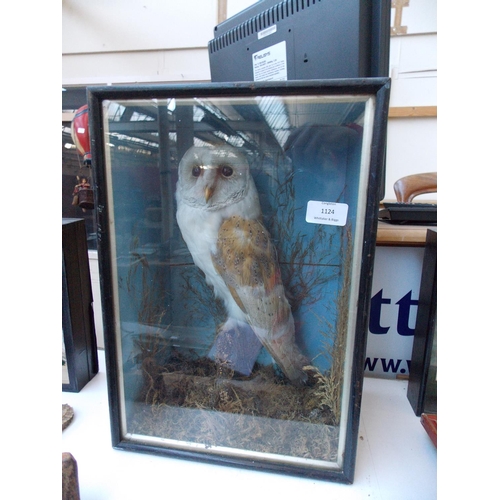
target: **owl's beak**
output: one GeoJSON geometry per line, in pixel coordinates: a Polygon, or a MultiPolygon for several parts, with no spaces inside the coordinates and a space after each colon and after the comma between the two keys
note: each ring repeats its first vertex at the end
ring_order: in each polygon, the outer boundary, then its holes
{"type": "Polygon", "coordinates": [[[215,190],[215,186],[207,186],[206,185],[204,195],[205,193],[205,199],[207,203],[213,195],[215,190]]]}

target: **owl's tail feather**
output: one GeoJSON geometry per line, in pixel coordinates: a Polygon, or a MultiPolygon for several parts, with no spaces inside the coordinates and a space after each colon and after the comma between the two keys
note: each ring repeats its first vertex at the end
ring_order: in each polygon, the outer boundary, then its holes
{"type": "Polygon", "coordinates": [[[308,374],[304,371],[304,367],[310,364],[309,360],[300,350],[295,341],[295,329],[292,315],[290,314],[287,321],[283,322],[280,326],[277,325],[269,331],[254,326],[254,330],[257,336],[272,357],[292,384],[299,386],[304,385],[308,379],[308,374]]]}
{"type": "Polygon", "coordinates": [[[303,368],[311,363],[305,355],[304,356],[293,339],[292,342],[287,341],[283,336],[277,339],[265,342],[264,345],[278,365],[292,384],[299,386],[305,384],[309,377],[303,368]]]}

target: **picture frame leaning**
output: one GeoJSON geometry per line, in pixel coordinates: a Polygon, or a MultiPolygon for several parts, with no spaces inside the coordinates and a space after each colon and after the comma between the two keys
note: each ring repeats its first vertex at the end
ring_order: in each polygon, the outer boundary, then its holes
{"type": "Polygon", "coordinates": [[[98,244],[112,440],[116,448],[349,483],[353,482],[371,281],[376,237],[378,196],[384,162],[390,81],[386,78],[221,84],[100,86],[87,88],[98,220],[98,244]]]}

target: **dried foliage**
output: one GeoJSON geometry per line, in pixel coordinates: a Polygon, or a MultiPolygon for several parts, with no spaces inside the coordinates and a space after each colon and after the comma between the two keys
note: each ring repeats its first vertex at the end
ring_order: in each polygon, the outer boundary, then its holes
{"type": "Polygon", "coordinates": [[[319,408],[317,392],[321,384],[312,378],[310,385],[299,388],[282,379],[270,366],[256,366],[250,377],[239,377],[232,372],[226,372],[222,377],[220,367],[208,358],[194,359],[173,349],[168,363],[160,367],[151,356],[142,362],[143,390],[140,398],[131,408],[129,431],[134,433],[201,443],[207,446],[223,446],[309,458],[328,460],[336,460],[338,432],[329,407],[319,408]]]}
{"type": "Polygon", "coordinates": [[[323,225],[314,225],[314,230],[312,236],[296,230],[296,213],[304,210],[302,206],[295,206],[296,195],[295,191],[294,172],[285,173],[284,179],[274,181],[277,187],[273,195],[272,205],[276,210],[277,216],[270,219],[270,233],[276,236],[278,259],[281,265],[283,283],[293,312],[301,307],[314,304],[322,299],[324,285],[339,275],[339,268],[337,256],[334,251],[336,244],[337,233],[333,231],[326,231],[323,225]]]}
{"type": "Polygon", "coordinates": [[[186,317],[190,323],[197,322],[205,322],[207,318],[212,318],[214,322],[214,336],[219,325],[225,321],[226,317],[226,312],[223,302],[215,296],[213,289],[207,286],[204,274],[200,269],[193,265],[186,268],[181,271],[181,278],[183,282],[180,292],[183,297],[182,301],[185,305],[186,309],[186,317]]]}
{"type": "Polygon", "coordinates": [[[165,277],[158,266],[152,267],[149,263],[147,256],[143,254],[138,250],[140,244],[138,236],[132,239],[130,254],[130,262],[129,271],[126,280],[126,288],[133,305],[137,311],[137,321],[142,324],[146,324],[153,325],[160,324],[165,314],[165,305],[167,301],[167,292],[168,288],[165,281],[165,277]],[[136,285],[139,281],[140,286],[136,285]]]}
{"type": "Polygon", "coordinates": [[[344,380],[346,345],[348,329],[349,297],[351,281],[352,247],[352,235],[349,226],[345,231],[346,243],[342,252],[344,257],[343,285],[336,301],[337,318],[334,326],[325,318],[319,318],[320,322],[326,326],[322,331],[326,339],[327,352],[331,361],[331,367],[324,375],[314,366],[307,366],[317,381],[315,395],[320,408],[328,408],[331,412],[335,425],[339,424],[341,413],[342,388],[344,380]],[[334,332],[335,338],[331,339],[334,332]]]}

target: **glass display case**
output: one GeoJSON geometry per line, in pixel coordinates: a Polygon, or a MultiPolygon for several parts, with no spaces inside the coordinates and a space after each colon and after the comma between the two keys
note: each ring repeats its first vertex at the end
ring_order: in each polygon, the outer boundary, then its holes
{"type": "Polygon", "coordinates": [[[344,482],[353,482],[379,197],[378,193],[384,162],[389,91],[389,79],[367,79],[260,83],[89,87],[88,93],[98,229],[98,241],[113,447],[344,482]]]}

